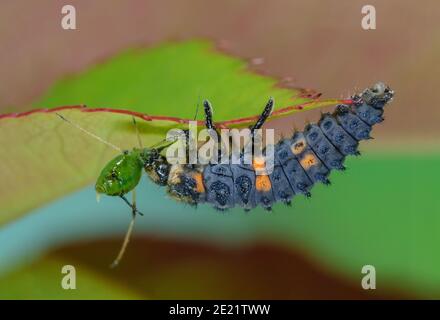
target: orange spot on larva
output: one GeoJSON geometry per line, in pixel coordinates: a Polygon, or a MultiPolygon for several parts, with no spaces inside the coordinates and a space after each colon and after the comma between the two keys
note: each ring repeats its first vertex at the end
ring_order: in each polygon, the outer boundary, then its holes
{"type": "Polygon", "coordinates": [[[306,145],[306,141],[303,139],[300,140],[291,146],[291,150],[293,154],[297,155],[299,154],[305,149],[306,145]]]}
{"type": "Polygon", "coordinates": [[[255,157],[253,160],[253,168],[256,169],[264,169],[265,167],[265,159],[262,157],[255,157]]]}
{"type": "Polygon", "coordinates": [[[257,175],[256,177],[256,181],[255,183],[257,192],[258,191],[267,192],[271,190],[271,183],[268,175],[257,175]]]}
{"type": "Polygon", "coordinates": [[[203,177],[201,173],[195,173],[193,176],[194,179],[196,183],[196,191],[199,193],[203,193],[205,192],[205,188],[203,182],[203,177]]]}
{"type": "Polygon", "coordinates": [[[304,169],[308,169],[312,166],[316,164],[317,164],[317,160],[315,156],[312,154],[308,153],[302,158],[300,162],[302,166],[304,169]]]}
{"type": "Polygon", "coordinates": [[[263,157],[256,157],[253,159],[253,163],[252,166],[256,173],[261,175],[266,174],[267,174],[266,169],[266,165],[265,158],[263,157]]]}

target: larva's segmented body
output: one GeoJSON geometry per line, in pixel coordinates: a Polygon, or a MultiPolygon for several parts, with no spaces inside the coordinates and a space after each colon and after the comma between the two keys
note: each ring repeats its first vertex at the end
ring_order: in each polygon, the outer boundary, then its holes
{"type": "MultiPolygon", "coordinates": [[[[96,184],[96,192],[114,196],[119,196],[134,209],[134,206],[125,198],[125,194],[134,189],[138,185],[143,167],[154,183],[167,187],[168,193],[175,199],[194,205],[201,203],[211,203],[216,209],[223,210],[237,206],[249,210],[259,205],[269,211],[274,203],[279,201],[289,204],[296,195],[310,196],[310,191],[315,182],[329,184],[328,176],[331,170],[344,170],[343,163],[347,155],[359,155],[358,148],[359,141],[369,139],[372,126],[382,121],[383,107],[393,98],[393,91],[383,84],[379,83],[352,98],[352,105],[338,105],[332,114],[323,114],[318,123],[308,124],[302,132],[296,132],[292,137],[280,140],[274,147],[273,169],[269,172],[263,170],[267,157],[254,157],[252,164],[240,164],[170,165],[161,153],[170,144],[157,148],[135,148],[120,155],[108,163],[101,173],[96,184]]],[[[264,122],[270,115],[273,108],[273,100],[270,99],[256,123],[249,128],[252,139],[256,130],[260,129],[264,122]]],[[[207,129],[216,130],[212,118],[212,111],[209,102],[205,100],[204,105],[207,129]]]]}
{"type": "Polygon", "coordinates": [[[384,105],[393,97],[393,92],[387,87],[380,83],[358,96],[354,96],[352,105],[338,105],[332,114],[323,114],[318,123],[307,125],[303,132],[297,132],[290,138],[280,140],[275,146],[275,158],[273,171],[268,175],[255,175],[256,164],[251,165],[239,164],[211,164],[197,167],[186,165],[176,165],[170,166],[170,174],[167,182],[169,194],[174,198],[195,205],[201,203],[211,203],[216,209],[223,210],[237,206],[249,210],[259,205],[269,211],[274,203],[279,201],[289,204],[296,195],[303,195],[310,196],[310,190],[316,182],[330,184],[328,177],[331,170],[345,170],[343,163],[347,155],[359,155],[358,148],[359,141],[369,139],[372,126],[383,121],[382,115],[384,105]]]}

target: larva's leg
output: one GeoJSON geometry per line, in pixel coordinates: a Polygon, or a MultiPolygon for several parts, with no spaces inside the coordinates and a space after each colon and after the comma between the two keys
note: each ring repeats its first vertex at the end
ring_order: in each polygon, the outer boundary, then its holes
{"type": "Polygon", "coordinates": [[[212,119],[212,107],[209,101],[208,100],[204,100],[204,104],[205,120],[205,124],[207,129],[211,129],[216,130],[212,119]]]}
{"type": "MultiPolygon", "coordinates": [[[[213,123],[212,116],[212,107],[209,101],[208,100],[204,100],[203,105],[204,105],[205,119],[205,125],[208,130],[212,130],[216,132],[216,129],[213,123]]],[[[182,131],[184,132],[187,145],[188,145],[190,138],[190,131],[187,129],[186,129],[182,131]]]]}
{"type": "Polygon", "coordinates": [[[272,97],[271,97],[267,103],[262,113],[256,123],[252,126],[250,128],[252,135],[254,134],[254,131],[260,129],[263,125],[272,112],[273,111],[274,101],[272,97]]]}
{"type": "Polygon", "coordinates": [[[261,128],[265,122],[272,112],[273,111],[274,101],[272,97],[268,100],[268,101],[262,112],[260,116],[254,125],[249,128],[251,133],[249,141],[245,143],[245,147],[246,145],[247,147],[248,143],[252,143],[252,149],[254,155],[255,150],[254,150],[257,139],[258,138],[261,144],[261,132],[257,137],[257,130],[261,129],[261,128]]]}
{"type": "MultiPolygon", "coordinates": [[[[218,141],[220,135],[215,126],[213,122],[213,110],[212,106],[208,100],[204,100],[203,105],[204,105],[205,119],[205,125],[211,135],[216,135],[218,141]]],[[[221,158],[222,150],[221,152],[222,147],[221,143],[224,143],[221,141],[219,141],[217,157],[218,162],[221,158]]]]}

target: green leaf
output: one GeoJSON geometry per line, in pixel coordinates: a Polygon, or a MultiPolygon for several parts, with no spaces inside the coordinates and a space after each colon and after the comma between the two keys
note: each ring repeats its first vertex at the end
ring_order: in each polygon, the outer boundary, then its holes
{"type": "Polygon", "coordinates": [[[245,62],[218,52],[207,42],[194,41],[183,43],[170,43],[151,49],[130,50],[84,72],[64,80],[54,86],[33,106],[42,108],[23,113],[0,115],[0,142],[2,148],[0,173],[2,177],[0,188],[0,224],[10,221],[37,207],[94,182],[104,164],[116,154],[114,150],[87,135],[60,119],[57,112],[74,123],[122,149],[130,149],[138,145],[132,121],[132,115],[147,121],[138,121],[144,146],[152,145],[164,138],[168,130],[184,124],[187,119],[193,119],[199,98],[208,98],[213,103],[215,120],[225,125],[243,125],[255,120],[270,96],[274,97],[276,104],[275,116],[282,116],[300,111],[338,103],[341,100],[329,100],[321,101],[303,96],[302,91],[279,87],[277,80],[250,72],[245,62]],[[83,103],[90,107],[81,107],[83,103]],[[59,106],[78,105],[69,107],[59,106]]]}
{"type": "Polygon", "coordinates": [[[278,87],[278,80],[258,75],[249,71],[245,61],[228,56],[215,50],[209,42],[194,41],[182,43],[169,43],[150,49],[133,49],[121,54],[102,64],[95,66],[85,73],[70,77],[54,86],[44,97],[34,104],[35,107],[49,108],[67,105],[78,105],[85,104],[89,106],[121,109],[135,111],[152,115],[163,115],[191,119],[195,116],[197,101],[205,99],[211,100],[215,114],[215,121],[220,121],[256,115],[260,112],[270,96],[274,97],[277,108],[306,103],[313,99],[301,97],[301,91],[278,87]]]}
{"type": "Polygon", "coordinates": [[[48,257],[43,261],[33,264],[28,268],[15,272],[7,277],[0,280],[2,288],[7,288],[0,291],[0,299],[87,299],[135,299],[146,298],[145,295],[124,285],[122,282],[112,280],[110,277],[104,277],[98,272],[86,267],[75,265],[76,289],[63,289],[61,285],[63,277],[67,275],[60,272],[63,266],[71,263],[60,257],[48,257]]]}

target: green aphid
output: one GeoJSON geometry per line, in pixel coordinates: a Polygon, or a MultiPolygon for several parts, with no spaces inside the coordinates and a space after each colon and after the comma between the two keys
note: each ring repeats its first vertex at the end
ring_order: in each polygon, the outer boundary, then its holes
{"type": "Polygon", "coordinates": [[[129,151],[123,151],[118,147],[104,140],[67,119],[63,115],[56,113],[60,118],[89,135],[95,138],[120,152],[121,153],[107,163],[101,172],[96,182],[95,187],[98,203],[101,194],[112,196],[119,196],[132,210],[132,218],[121,249],[117,257],[111,265],[113,267],[119,264],[129,240],[134,224],[136,214],[144,215],[136,208],[136,202],[135,187],[139,184],[142,174],[144,168],[146,172],[156,183],[162,185],[166,184],[166,180],[169,172],[169,166],[165,165],[165,158],[159,153],[173,142],[163,141],[151,148],[143,148],[134,117],[133,122],[135,126],[140,148],[134,148],[129,151]],[[132,191],[132,203],[124,196],[132,191]]]}
{"type": "Polygon", "coordinates": [[[100,194],[102,193],[111,196],[122,196],[131,191],[136,187],[140,180],[144,162],[142,159],[142,153],[144,152],[136,148],[131,151],[126,151],[117,156],[106,165],[101,172],[101,173],[97,180],[95,187],[97,193],[100,194]]]}
{"type": "Polygon", "coordinates": [[[166,143],[159,147],[149,148],[134,148],[130,151],[124,151],[109,162],[102,170],[97,180],[95,187],[98,202],[101,194],[112,196],[118,196],[124,200],[132,209],[134,213],[143,214],[136,209],[134,199],[132,204],[124,195],[134,190],[138,184],[142,175],[143,168],[153,181],[160,185],[165,185],[167,181],[170,166],[166,163],[164,158],[160,153],[163,149],[167,147],[169,143],[166,143]]]}

